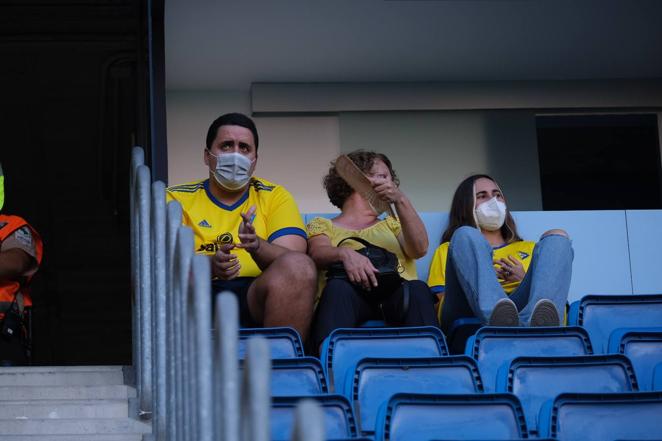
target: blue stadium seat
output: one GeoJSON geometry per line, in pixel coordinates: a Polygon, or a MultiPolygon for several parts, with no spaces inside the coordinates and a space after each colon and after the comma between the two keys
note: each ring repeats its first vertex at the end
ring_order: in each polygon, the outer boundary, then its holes
{"type": "Polygon", "coordinates": [[[296,405],[302,399],[307,398],[315,400],[323,410],[325,430],[326,434],[325,439],[337,439],[354,438],[357,434],[356,424],[350,404],[346,398],[341,395],[327,395],[306,396],[290,397],[276,397],[272,400],[271,423],[271,441],[290,441],[294,422],[296,405]]]}
{"type": "Polygon", "coordinates": [[[300,357],[302,358],[280,359],[275,359],[272,361],[271,386],[271,392],[272,396],[286,396],[309,395],[323,394],[328,393],[327,385],[322,366],[319,360],[313,357],[300,357]]]}
{"type": "Polygon", "coordinates": [[[655,366],[653,373],[653,382],[652,389],[655,391],[662,391],[662,363],[660,363],[655,366]]]}
{"type": "Polygon", "coordinates": [[[595,353],[607,353],[609,337],[616,328],[641,327],[652,327],[659,326],[662,322],[662,294],[654,295],[588,295],[571,305],[568,321],[569,325],[577,325],[586,328],[590,336],[595,353]]]}
{"type": "Polygon", "coordinates": [[[620,328],[613,331],[609,340],[609,353],[620,353],[626,355],[632,362],[639,382],[640,390],[645,391],[653,390],[653,372],[656,365],[662,362],[662,327],[654,328],[620,328]]]}
{"type": "Polygon", "coordinates": [[[562,393],[606,393],[638,391],[636,376],[630,360],[619,354],[608,355],[564,357],[519,357],[513,360],[508,368],[500,368],[497,383],[497,391],[515,394],[521,401],[526,417],[527,426],[531,434],[538,434],[538,416],[544,403],[552,400],[562,393]]]}
{"type": "Polygon", "coordinates": [[[378,411],[381,406],[387,403],[392,396],[399,393],[449,394],[454,393],[460,394],[483,393],[482,383],[475,360],[466,356],[450,356],[450,357],[394,359],[377,359],[371,358],[363,359],[357,363],[353,376],[347,375],[346,381],[352,382],[344,388],[351,391],[350,401],[354,403],[354,409],[360,434],[364,436],[373,436],[378,411]]]}
{"type": "Polygon", "coordinates": [[[479,318],[472,317],[463,317],[455,320],[448,331],[447,338],[447,342],[450,354],[464,354],[466,343],[483,325],[479,318]]]}
{"type": "Polygon", "coordinates": [[[360,328],[336,329],[323,341],[321,357],[330,391],[342,394],[346,396],[351,392],[344,389],[345,375],[353,375],[353,369],[359,360],[366,357],[385,358],[420,357],[427,357],[446,356],[448,352],[442,332],[436,327],[401,327],[399,328],[360,328]]]}
{"type": "Polygon", "coordinates": [[[478,363],[483,381],[485,392],[492,392],[496,390],[496,378],[498,370],[502,365],[508,366],[514,358],[522,356],[565,356],[588,355],[592,354],[591,344],[587,333],[582,327],[483,327],[467,341],[466,354],[473,357],[478,363]]]}
{"type": "Polygon", "coordinates": [[[553,437],[565,441],[598,441],[624,439],[631,440],[657,440],[662,439],[662,425],[659,420],[662,413],[662,393],[654,392],[640,392],[638,393],[592,394],[561,394],[553,402],[549,402],[544,405],[540,415],[540,433],[542,437],[553,437]]]}
{"type": "Polygon", "coordinates": [[[517,397],[511,394],[434,395],[410,394],[397,394],[391,398],[387,404],[381,407],[377,420],[375,440],[401,440],[414,441],[435,439],[444,440],[487,438],[493,440],[507,440],[527,438],[528,434],[521,405],[517,397]]]}
{"type": "Polygon", "coordinates": [[[258,335],[266,338],[270,346],[272,359],[303,357],[304,353],[302,340],[297,331],[292,328],[286,327],[280,327],[276,328],[243,328],[239,330],[239,359],[245,358],[246,346],[246,342],[248,338],[258,335]]]}

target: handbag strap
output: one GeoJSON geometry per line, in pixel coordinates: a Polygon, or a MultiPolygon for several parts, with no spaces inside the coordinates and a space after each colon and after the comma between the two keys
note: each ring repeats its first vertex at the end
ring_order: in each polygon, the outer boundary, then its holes
{"type": "Polygon", "coordinates": [[[390,253],[390,251],[378,246],[371,243],[366,240],[359,237],[351,236],[352,237],[347,237],[338,242],[337,247],[340,247],[342,243],[343,243],[348,240],[353,240],[360,243],[366,247],[375,248],[385,251],[390,253]]]}

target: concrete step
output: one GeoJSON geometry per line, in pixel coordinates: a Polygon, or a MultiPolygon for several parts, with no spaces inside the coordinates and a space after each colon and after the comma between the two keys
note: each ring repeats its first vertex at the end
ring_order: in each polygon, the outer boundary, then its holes
{"type": "Polygon", "coordinates": [[[6,435],[2,436],[2,441],[143,441],[143,434],[97,435],[86,434],[86,435],[6,435]]]}
{"type": "Polygon", "coordinates": [[[128,411],[128,400],[41,400],[19,401],[5,401],[0,404],[0,425],[6,419],[19,419],[23,420],[38,419],[63,419],[86,418],[125,418],[129,416],[128,411]]]}
{"type": "Polygon", "coordinates": [[[132,387],[124,385],[104,385],[102,386],[4,386],[0,387],[0,401],[54,400],[88,400],[93,399],[102,400],[107,399],[126,400],[130,398],[136,397],[136,390],[132,387]]]}
{"type": "Polygon", "coordinates": [[[103,419],[42,419],[20,420],[2,420],[0,427],[0,439],[5,440],[4,435],[134,435],[148,433],[152,432],[150,424],[129,418],[105,418],[103,419]]]}
{"type": "Polygon", "coordinates": [[[122,366],[75,366],[59,367],[0,367],[0,387],[5,386],[85,386],[122,385],[124,381],[122,366]]]}

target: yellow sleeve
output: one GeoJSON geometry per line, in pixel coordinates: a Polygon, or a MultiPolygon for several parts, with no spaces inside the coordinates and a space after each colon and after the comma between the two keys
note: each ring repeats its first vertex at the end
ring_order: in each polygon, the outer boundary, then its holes
{"type": "Polygon", "coordinates": [[[309,237],[318,236],[316,235],[325,234],[330,238],[331,236],[330,230],[331,224],[331,220],[320,217],[315,217],[308,223],[307,228],[307,232],[309,237]]]}
{"type": "Polygon", "coordinates": [[[292,195],[285,189],[279,186],[274,189],[272,199],[269,206],[269,211],[266,223],[268,242],[272,242],[279,237],[290,235],[297,235],[307,239],[302,218],[292,195]]]}
{"type": "Polygon", "coordinates": [[[433,257],[429,272],[428,283],[432,292],[436,294],[443,293],[445,290],[445,271],[448,248],[448,242],[440,245],[436,250],[433,257]]]}
{"type": "Polygon", "coordinates": [[[387,216],[385,219],[387,224],[389,228],[396,237],[401,233],[401,225],[399,221],[395,218],[391,216],[387,216]]]}

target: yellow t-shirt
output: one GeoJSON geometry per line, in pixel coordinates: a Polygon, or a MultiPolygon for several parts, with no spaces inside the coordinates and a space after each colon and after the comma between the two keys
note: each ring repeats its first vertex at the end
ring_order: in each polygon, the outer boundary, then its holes
{"type": "MultiPolygon", "coordinates": [[[[292,195],[283,187],[257,177],[252,177],[247,192],[232,206],[224,204],[215,198],[209,188],[210,183],[208,179],[186,184],[169,187],[166,192],[166,201],[177,200],[183,207],[183,224],[193,229],[195,236],[195,249],[198,254],[213,255],[218,249],[219,245],[229,243],[239,243],[238,230],[242,220],[240,213],[246,212],[253,205],[257,206],[253,223],[258,237],[270,242],[284,235],[297,235],[307,238],[301,216],[292,195]]],[[[236,254],[241,266],[239,277],[256,277],[262,272],[247,251],[236,248],[231,253],[236,254]]]]}
{"type": "MultiPolygon", "coordinates": [[[[322,234],[326,235],[330,240],[332,245],[335,246],[343,239],[349,237],[358,237],[364,239],[372,244],[383,248],[393,253],[397,256],[399,263],[402,268],[401,277],[407,280],[413,280],[417,279],[415,260],[407,257],[401,247],[397,237],[401,231],[401,226],[398,220],[389,216],[383,220],[369,227],[359,230],[354,230],[346,229],[336,225],[329,219],[318,217],[311,220],[307,226],[308,235],[311,237],[322,234]]],[[[319,271],[318,278],[318,290],[315,303],[317,304],[326,283],[326,271],[319,271]]],[[[348,240],[341,245],[357,249],[363,248],[363,245],[355,241],[348,240]]]]}
{"type": "MultiPolygon", "coordinates": [[[[431,263],[428,280],[428,284],[433,293],[442,295],[445,291],[445,278],[447,257],[449,242],[444,242],[436,250],[431,263]]],[[[531,261],[535,242],[527,241],[517,241],[494,248],[493,249],[493,260],[505,259],[509,256],[512,256],[521,262],[526,273],[527,272],[531,261]]],[[[505,292],[508,294],[512,293],[519,285],[520,281],[508,282],[498,279],[505,292]]],[[[443,304],[443,297],[438,308],[438,317],[441,318],[441,308],[443,304]]]]}

